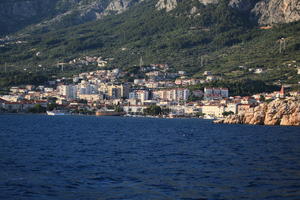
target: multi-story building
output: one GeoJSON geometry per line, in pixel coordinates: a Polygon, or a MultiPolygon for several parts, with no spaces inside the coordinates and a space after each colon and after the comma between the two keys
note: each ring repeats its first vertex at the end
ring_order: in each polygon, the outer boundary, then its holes
{"type": "Polygon", "coordinates": [[[83,95],[94,94],[98,94],[98,86],[96,85],[84,82],[80,84],[78,84],[78,94],[83,95]]]}
{"type": "Polygon", "coordinates": [[[135,90],[129,93],[129,99],[137,99],[141,101],[142,102],[143,102],[149,99],[149,91],[145,90],[135,90]]]}
{"type": "Polygon", "coordinates": [[[227,88],[204,88],[204,99],[207,100],[217,99],[228,98],[228,95],[229,93],[227,88]]]}
{"type": "Polygon", "coordinates": [[[59,89],[59,94],[63,96],[65,96],[65,98],[70,99],[76,99],[77,97],[77,86],[75,85],[61,85],[57,88],[59,89]]]}
{"type": "Polygon", "coordinates": [[[184,88],[174,88],[176,89],[159,90],[153,91],[153,98],[156,99],[171,101],[186,101],[188,99],[190,92],[188,89],[184,88]]]}
{"type": "Polygon", "coordinates": [[[216,104],[218,105],[203,105],[202,108],[202,113],[206,115],[206,116],[217,117],[223,117],[223,113],[225,112],[225,107],[224,105],[220,105],[216,104]]]}
{"type": "Polygon", "coordinates": [[[124,84],[120,85],[109,85],[108,88],[108,95],[109,97],[114,99],[123,98],[128,98],[129,92],[129,86],[124,84]]]}

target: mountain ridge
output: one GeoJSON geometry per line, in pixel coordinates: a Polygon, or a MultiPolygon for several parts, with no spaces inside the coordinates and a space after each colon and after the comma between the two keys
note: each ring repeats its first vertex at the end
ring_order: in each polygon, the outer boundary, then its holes
{"type": "MultiPolygon", "coordinates": [[[[145,0],[27,0],[25,1],[19,0],[9,1],[5,0],[0,3],[0,21],[2,25],[0,35],[9,34],[31,25],[31,29],[41,29],[48,30],[67,27],[101,19],[108,15],[119,14],[144,1],[145,0]]],[[[279,23],[288,23],[300,20],[300,2],[297,0],[194,0],[188,2],[195,4],[199,3],[205,6],[212,4],[217,4],[224,1],[232,8],[249,16],[254,21],[260,25],[269,25],[279,23]]],[[[167,12],[171,12],[179,5],[185,2],[181,0],[158,0],[155,7],[159,10],[164,10],[167,12]]],[[[200,15],[204,13],[197,12],[197,7],[194,6],[189,13],[200,15]]]]}

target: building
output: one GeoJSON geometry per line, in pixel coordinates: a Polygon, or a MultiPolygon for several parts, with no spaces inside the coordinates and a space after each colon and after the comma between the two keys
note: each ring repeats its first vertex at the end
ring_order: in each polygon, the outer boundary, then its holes
{"type": "Polygon", "coordinates": [[[281,89],[279,93],[279,98],[285,98],[285,92],[284,87],[282,84],[281,89]]]}
{"type": "Polygon", "coordinates": [[[120,85],[109,85],[108,88],[108,96],[111,98],[115,99],[124,98],[128,98],[129,94],[129,86],[124,84],[120,85]]]}
{"type": "Polygon", "coordinates": [[[77,86],[75,85],[61,85],[57,88],[59,89],[59,94],[63,96],[68,99],[76,99],[77,97],[77,86]]]}
{"type": "Polygon", "coordinates": [[[125,111],[128,114],[136,115],[140,115],[143,114],[144,110],[148,107],[147,106],[135,105],[130,105],[126,106],[123,106],[124,113],[125,111]]]}
{"type": "Polygon", "coordinates": [[[264,72],[265,71],[261,68],[256,68],[258,69],[255,69],[254,73],[256,74],[260,74],[264,72]]]}
{"type": "Polygon", "coordinates": [[[229,92],[227,88],[204,88],[204,99],[207,100],[220,99],[224,98],[228,98],[229,94],[229,92]]]}
{"type": "Polygon", "coordinates": [[[238,106],[239,104],[234,103],[230,103],[228,104],[227,104],[225,108],[225,112],[232,112],[233,114],[237,114],[238,112],[238,106]]]}
{"type": "Polygon", "coordinates": [[[134,85],[144,85],[146,81],[145,79],[134,79],[134,85]]]}
{"type": "Polygon", "coordinates": [[[142,102],[147,101],[145,100],[149,100],[149,91],[145,90],[135,90],[129,93],[129,99],[136,99],[141,101],[142,102]]]}
{"type": "Polygon", "coordinates": [[[169,101],[186,101],[188,98],[190,93],[189,89],[183,88],[176,88],[174,89],[169,89],[159,90],[153,91],[153,98],[156,99],[164,100],[169,101]]]}
{"type": "Polygon", "coordinates": [[[90,102],[92,102],[99,101],[104,99],[104,95],[102,94],[79,94],[78,97],[80,99],[86,100],[90,102]]]}
{"type": "Polygon", "coordinates": [[[224,105],[220,105],[218,104],[216,105],[203,105],[202,108],[202,113],[208,116],[215,117],[223,117],[223,113],[227,110],[225,110],[225,106],[224,105]]]}
{"type": "Polygon", "coordinates": [[[98,89],[97,85],[91,84],[84,81],[80,84],[78,84],[78,95],[85,95],[94,94],[98,94],[98,89]]]}
{"type": "Polygon", "coordinates": [[[211,71],[204,71],[203,75],[205,76],[209,76],[213,74],[212,73],[211,71]]]}

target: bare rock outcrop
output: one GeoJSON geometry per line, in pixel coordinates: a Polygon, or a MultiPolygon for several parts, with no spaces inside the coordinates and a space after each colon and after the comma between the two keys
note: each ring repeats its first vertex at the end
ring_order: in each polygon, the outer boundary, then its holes
{"type": "Polygon", "coordinates": [[[243,113],[235,115],[231,115],[225,118],[226,119],[216,120],[215,123],[239,124],[263,125],[275,125],[296,126],[300,126],[300,101],[290,100],[275,100],[267,104],[265,103],[258,106],[243,113]]]}
{"type": "Polygon", "coordinates": [[[298,0],[260,0],[251,11],[253,15],[257,18],[258,22],[258,23],[263,25],[265,24],[284,23],[288,23],[300,20],[300,1],[298,0]]]}
{"type": "MultiPolygon", "coordinates": [[[[168,12],[176,8],[178,4],[179,1],[180,3],[180,0],[158,0],[157,5],[156,3],[156,7],[158,10],[162,10],[164,9],[168,12]]],[[[197,0],[201,3],[205,5],[214,3],[218,3],[220,1],[218,0],[197,0]]]]}
{"type": "Polygon", "coordinates": [[[168,12],[176,8],[177,6],[177,0],[159,0],[156,5],[156,7],[158,10],[162,10],[164,9],[168,12]]]}

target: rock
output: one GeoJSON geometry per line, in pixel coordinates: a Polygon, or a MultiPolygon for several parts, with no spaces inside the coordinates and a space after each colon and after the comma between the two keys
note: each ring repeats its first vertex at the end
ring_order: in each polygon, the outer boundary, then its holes
{"type": "Polygon", "coordinates": [[[159,0],[157,4],[156,3],[156,7],[158,10],[162,10],[164,9],[168,12],[176,8],[177,6],[177,0],[159,0]]]}
{"type": "Polygon", "coordinates": [[[106,9],[106,11],[115,11],[117,13],[121,13],[128,9],[130,6],[134,4],[135,3],[131,0],[113,0],[108,6],[106,9]]]}
{"type": "MultiPolygon", "coordinates": [[[[158,10],[162,10],[164,9],[168,12],[173,10],[177,7],[179,0],[159,0],[156,5],[156,7],[158,10]]],[[[201,3],[205,5],[210,4],[217,3],[220,1],[218,0],[197,0],[201,3]]],[[[194,14],[195,14],[195,13],[191,13],[194,14]]],[[[191,11],[193,12],[193,10],[191,11]]]]}
{"type": "Polygon", "coordinates": [[[296,126],[300,126],[300,101],[292,100],[275,100],[267,104],[261,104],[253,109],[237,115],[230,115],[218,123],[238,124],[237,123],[257,125],[277,125],[296,126]]]}
{"type": "Polygon", "coordinates": [[[263,25],[267,25],[277,23],[288,23],[300,20],[300,1],[298,0],[260,0],[255,6],[252,10],[252,13],[258,21],[259,24],[263,25]]]}
{"type": "MultiPolygon", "coordinates": [[[[249,15],[251,19],[256,21],[259,25],[267,25],[279,23],[288,23],[300,20],[300,0],[229,0],[229,6],[239,11],[249,15]]],[[[155,7],[159,10],[163,10],[164,9],[168,12],[176,8],[178,5],[179,0],[159,0],[155,7]]],[[[219,0],[197,0],[201,3],[205,5],[210,4],[215,4],[219,2],[219,0]]],[[[194,10],[196,9],[193,9],[192,14],[194,10]]]]}
{"type": "Polygon", "coordinates": [[[229,6],[231,6],[231,7],[240,11],[246,12],[250,11],[254,7],[257,2],[257,0],[232,0],[229,2],[229,6]]]}
{"type": "Polygon", "coordinates": [[[211,4],[215,4],[219,2],[219,0],[198,0],[199,2],[205,5],[211,4]]]}

